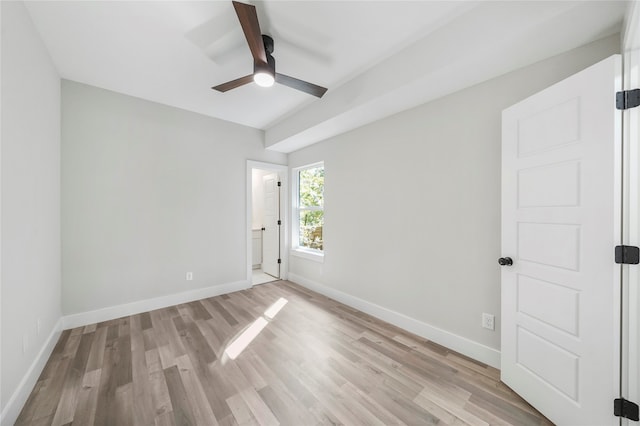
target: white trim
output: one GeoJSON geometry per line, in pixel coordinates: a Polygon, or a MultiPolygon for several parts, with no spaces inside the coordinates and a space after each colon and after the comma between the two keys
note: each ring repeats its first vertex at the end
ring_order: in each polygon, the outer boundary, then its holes
{"type": "MultiPolygon", "coordinates": [[[[636,267],[624,266],[626,291],[621,295],[626,302],[623,322],[625,329],[623,344],[623,379],[627,379],[622,385],[623,397],[637,403],[640,398],[640,273],[636,267]]],[[[640,187],[640,109],[634,108],[623,112],[624,127],[623,142],[625,149],[624,181],[623,186],[625,190],[623,197],[626,209],[623,226],[626,240],[624,244],[635,245],[640,245],[640,198],[638,194],[640,187]]],[[[625,17],[622,46],[624,69],[624,89],[634,89],[640,86],[640,2],[632,0],[629,4],[625,17]]],[[[631,421],[623,419],[621,425],[631,425],[631,421]]]]}
{"type": "Polygon", "coordinates": [[[287,224],[289,220],[288,197],[288,166],[278,164],[247,160],[246,175],[246,265],[246,279],[251,285],[253,272],[252,257],[252,231],[253,227],[252,220],[252,171],[255,169],[278,172],[282,183],[281,187],[280,208],[282,222],[280,240],[281,247],[280,254],[282,262],[280,268],[280,279],[287,279],[288,269],[289,237],[289,228],[287,224]]]}
{"type": "Polygon", "coordinates": [[[13,425],[16,421],[22,409],[34,387],[50,356],[58,340],[63,327],[63,318],[59,318],[49,336],[41,349],[5,406],[0,416],[0,425],[13,425]]]}
{"type": "Polygon", "coordinates": [[[292,256],[303,258],[308,260],[313,261],[320,263],[324,263],[324,252],[316,251],[299,247],[296,248],[291,250],[290,252],[292,256]]]}
{"type": "MultiPolygon", "coordinates": [[[[2,391],[1,381],[2,372],[1,374],[2,358],[2,340],[1,336],[2,324],[2,290],[1,292],[2,286],[2,244],[0,244],[0,425],[2,425],[2,415],[3,411],[2,400],[2,391]]],[[[2,160],[2,138],[0,135],[0,189],[2,186],[2,178],[1,180],[2,172],[1,168],[2,160]]],[[[0,243],[2,240],[2,198],[0,195],[0,243]]],[[[2,50],[0,46],[0,80],[1,82],[2,58],[2,50]]],[[[0,5],[0,34],[2,29],[2,8],[0,5]]],[[[0,101],[0,117],[2,117],[2,102],[0,101]]],[[[0,83],[0,100],[2,99],[2,86],[0,83]]],[[[0,128],[1,126],[1,118],[0,120],[0,128]]]]}
{"type": "Polygon", "coordinates": [[[63,329],[68,329],[137,314],[206,298],[213,297],[250,288],[252,283],[249,281],[238,281],[235,282],[212,286],[154,298],[139,301],[120,305],[113,306],[91,311],[68,315],[63,317],[63,329]]]}
{"type": "MultiPolygon", "coordinates": [[[[623,143],[625,147],[625,165],[624,186],[626,190],[623,196],[626,207],[624,229],[627,240],[624,244],[640,245],[640,198],[638,194],[640,187],[640,110],[636,108],[623,112],[624,126],[623,143]]],[[[640,273],[637,268],[626,266],[625,271],[626,294],[622,295],[627,302],[623,322],[626,326],[624,346],[623,378],[627,378],[627,383],[622,382],[623,396],[636,403],[640,400],[640,273]]],[[[640,2],[632,0],[629,4],[625,17],[622,45],[624,69],[624,89],[634,89],[640,87],[640,2]]],[[[631,421],[623,419],[622,425],[631,425],[631,421]]]]}
{"type": "Polygon", "coordinates": [[[467,338],[463,337],[378,305],[321,284],[290,272],[289,280],[340,302],[420,336],[481,362],[496,368],[500,368],[500,351],[481,344],[467,338]]]}
{"type": "MultiPolygon", "coordinates": [[[[624,266],[623,313],[624,336],[623,345],[623,371],[622,396],[637,403],[640,398],[640,272],[636,266],[624,266]]],[[[623,144],[625,150],[624,179],[623,186],[625,190],[623,196],[625,209],[623,226],[624,232],[623,244],[636,246],[640,244],[640,108],[633,108],[623,112],[624,127],[623,144]]],[[[634,89],[640,87],[640,30],[635,29],[635,44],[625,39],[631,45],[636,45],[635,49],[624,49],[624,89],[634,89]]],[[[635,10],[635,22],[640,23],[640,5],[636,5],[635,10]]],[[[622,425],[632,425],[631,421],[623,419],[622,425]]]]}

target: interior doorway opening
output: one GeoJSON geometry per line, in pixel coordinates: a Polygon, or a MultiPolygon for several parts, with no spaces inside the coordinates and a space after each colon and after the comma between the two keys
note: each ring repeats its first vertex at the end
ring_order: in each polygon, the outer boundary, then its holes
{"type": "Polygon", "coordinates": [[[248,278],[253,286],[282,279],[285,271],[285,263],[283,259],[285,251],[284,203],[286,186],[284,184],[287,170],[286,166],[274,165],[266,163],[249,162],[247,171],[248,185],[247,192],[248,210],[247,215],[248,231],[250,236],[247,256],[248,262],[248,278]]]}

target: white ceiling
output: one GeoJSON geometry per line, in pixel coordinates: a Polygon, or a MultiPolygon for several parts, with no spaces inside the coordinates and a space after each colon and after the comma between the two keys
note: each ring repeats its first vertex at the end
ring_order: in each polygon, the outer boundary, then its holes
{"type": "Polygon", "coordinates": [[[226,93],[213,92],[209,87],[252,73],[252,58],[230,1],[55,1],[27,2],[27,7],[61,77],[264,130],[266,146],[287,152],[473,84],[619,31],[627,4],[622,1],[531,1],[271,1],[255,2],[262,31],[275,39],[276,71],[329,88],[322,100],[280,85],[267,89],[250,84],[226,93]]]}

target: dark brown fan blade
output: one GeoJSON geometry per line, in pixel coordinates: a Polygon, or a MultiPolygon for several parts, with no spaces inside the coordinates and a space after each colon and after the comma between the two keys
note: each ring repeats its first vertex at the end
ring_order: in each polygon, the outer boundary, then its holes
{"type": "Polygon", "coordinates": [[[320,98],[324,95],[327,90],[328,89],[308,82],[307,82],[282,74],[276,73],[275,81],[279,83],[295,89],[299,90],[320,98]]]}
{"type": "Polygon", "coordinates": [[[255,6],[234,1],[232,2],[239,20],[249,47],[255,62],[267,63],[267,59],[261,32],[258,20],[255,6]]]}
{"type": "Polygon", "coordinates": [[[246,76],[212,87],[212,89],[222,92],[225,92],[247,84],[253,82],[253,74],[251,74],[246,76]]]}

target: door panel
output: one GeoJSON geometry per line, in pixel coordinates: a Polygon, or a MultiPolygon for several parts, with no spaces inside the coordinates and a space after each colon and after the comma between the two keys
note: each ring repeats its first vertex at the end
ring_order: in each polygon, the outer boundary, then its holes
{"type": "Polygon", "coordinates": [[[568,207],[579,206],[579,194],[580,164],[577,160],[564,163],[540,166],[518,171],[518,187],[517,191],[519,208],[533,207],[559,207],[563,206],[568,207]]]}
{"type": "Polygon", "coordinates": [[[527,370],[543,384],[551,387],[577,402],[578,398],[578,356],[551,342],[547,338],[537,335],[523,327],[518,326],[516,360],[520,368],[527,370]]]}
{"type": "Polygon", "coordinates": [[[518,137],[517,141],[519,157],[535,154],[545,150],[556,149],[571,143],[579,141],[580,128],[579,121],[579,111],[580,103],[579,99],[575,98],[568,101],[555,104],[539,110],[529,111],[527,115],[518,118],[518,137]]]}
{"type": "Polygon", "coordinates": [[[612,403],[617,391],[618,324],[616,267],[613,257],[616,236],[620,234],[619,180],[615,173],[620,173],[616,150],[619,114],[615,111],[615,93],[618,89],[621,61],[617,54],[503,111],[502,182],[502,255],[514,258],[513,266],[502,266],[502,350],[501,379],[556,424],[579,425],[612,425],[618,423],[612,412],[612,403]]]}
{"type": "Polygon", "coordinates": [[[517,275],[517,312],[531,317],[536,320],[541,321],[549,325],[574,336],[578,336],[578,324],[579,294],[577,290],[550,282],[537,279],[523,275],[517,275]]]}
{"type": "Polygon", "coordinates": [[[519,259],[544,265],[550,267],[557,267],[575,271],[579,270],[580,240],[580,225],[574,224],[535,223],[519,222],[516,235],[518,246],[517,252],[519,259]]]}

